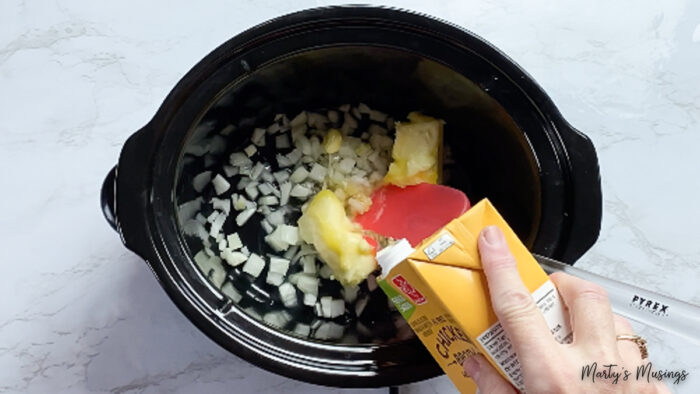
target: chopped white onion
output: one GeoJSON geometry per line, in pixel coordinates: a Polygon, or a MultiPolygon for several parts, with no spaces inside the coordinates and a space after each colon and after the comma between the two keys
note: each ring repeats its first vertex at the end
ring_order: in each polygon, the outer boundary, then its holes
{"type": "Polygon", "coordinates": [[[280,170],[272,174],[274,178],[280,185],[289,179],[290,175],[288,171],[284,170],[280,170]]]}
{"type": "Polygon", "coordinates": [[[274,134],[280,131],[280,125],[277,123],[272,123],[267,129],[267,133],[270,134],[274,134]]]}
{"type": "Polygon", "coordinates": [[[270,171],[271,170],[265,169],[261,175],[262,180],[263,180],[268,183],[272,183],[276,180],[270,171]]]}
{"type": "Polygon", "coordinates": [[[315,261],[315,257],[311,255],[301,257],[301,261],[303,266],[303,271],[305,274],[309,274],[311,275],[316,274],[317,271],[315,261]]]}
{"type": "Polygon", "coordinates": [[[281,192],[280,201],[280,205],[282,206],[286,206],[289,200],[290,195],[292,187],[292,184],[289,182],[285,182],[280,185],[280,194],[281,192]]]}
{"type": "Polygon", "coordinates": [[[193,177],[193,188],[194,188],[196,192],[201,193],[205,186],[211,181],[211,177],[212,173],[211,171],[205,171],[193,177]]]}
{"type": "Polygon", "coordinates": [[[203,199],[199,197],[190,201],[180,204],[178,208],[178,215],[181,222],[184,222],[194,217],[196,213],[200,210],[203,199]]]}
{"type": "Polygon", "coordinates": [[[249,157],[253,156],[257,151],[257,147],[255,145],[251,144],[252,145],[248,145],[244,150],[245,154],[249,157]]]}
{"type": "Polygon", "coordinates": [[[222,175],[218,174],[213,178],[212,183],[217,195],[220,195],[225,192],[229,189],[231,185],[230,184],[222,175]]]}
{"type": "Polygon", "coordinates": [[[345,326],[330,321],[328,322],[323,322],[314,333],[313,336],[318,339],[324,340],[339,339],[344,335],[345,326]]]}
{"type": "Polygon", "coordinates": [[[267,219],[263,219],[261,222],[261,226],[266,233],[267,234],[269,234],[273,232],[274,228],[269,222],[267,219]]]}
{"type": "Polygon", "coordinates": [[[213,211],[207,218],[207,222],[211,224],[212,223],[213,223],[220,214],[221,213],[217,211],[213,211]]]}
{"type": "Polygon", "coordinates": [[[233,205],[233,208],[238,211],[244,210],[247,206],[247,204],[248,200],[242,195],[241,195],[234,193],[231,197],[233,205]]]}
{"type": "Polygon", "coordinates": [[[231,283],[232,282],[228,282],[223,285],[223,287],[222,285],[221,292],[228,297],[235,303],[239,303],[242,298],[242,297],[241,293],[236,290],[231,283]]]}
{"type": "Polygon", "coordinates": [[[279,210],[271,212],[270,214],[266,215],[266,218],[270,224],[274,226],[278,226],[285,223],[285,218],[284,220],[285,212],[281,209],[279,209],[279,210]]]}
{"type": "Polygon", "coordinates": [[[205,224],[207,221],[206,217],[202,216],[201,212],[196,214],[195,219],[198,222],[202,224],[205,224]]]}
{"type": "Polygon", "coordinates": [[[228,247],[233,250],[235,250],[239,249],[243,246],[242,242],[238,233],[232,233],[234,234],[230,234],[225,238],[227,239],[228,247]]]}
{"type": "Polygon", "coordinates": [[[297,183],[297,184],[302,182],[306,179],[309,174],[309,172],[302,166],[300,166],[291,174],[290,179],[293,183],[297,183]]]}
{"type": "Polygon", "coordinates": [[[282,275],[286,275],[290,264],[290,260],[274,256],[270,256],[269,271],[278,273],[282,275]]]}
{"type": "Polygon", "coordinates": [[[258,201],[259,204],[263,206],[277,205],[280,201],[274,196],[263,196],[265,197],[261,197],[258,201]]]}
{"type": "Polygon", "coordinates": [[[230,213],[231,205],[231,200],[227,199],[220,199],[215,197],[211,199],[212,206],[213,208],[221,211],[228,215],[230,213]]]}
{"type": "Polygon", "coordinates": [[[295,165],[298,163],[302,156],[302,152],[298,149],[294,149],[286,155],[287,159],[290,161],[291,165],[295,165]]]}
{"type": "Polygon", "coordinates": [[[286,252],[285,251],[284,258],[291,261],[299,249],[299,246],[297,245],[293,245],[295,246],[291,246],[286,252]]]}
{"type": "Polygon", "coordinates": [[[226,177],[230,178],[238,174],[239,170],[239,168],[228,165],[224,165],[223,168],[224,174],[225,172],[226,177]]]}
{"type": "Polygon", "coordinates": [[[296,285],[298,289],[304,293],[312,294],[316,296],[318,295],[318,291],[319,279],[316,277],[309,276],[304,274],[298,276],[296,285]]]}
{"type": "Polygon", "coordinates": [[[217,217],[211,225],[209,233],[212,237],[215,237],[220,233],[223,226],[227,218],[227,215],[223,213],[217,216],[217,217]]]}
{"type": "Polygon", "coordinates": [[[255,253],[251,253],[243,267],[242,270],[247,273],[257,278],[265,267],[265,260],[255,253]]]}
{"type": "Polygon", "coordinates": [[[258,162],[252,167],[250,175],[251,180],[256,181],[261,175],[265,169],[264,163],[258,162]]]}
{"type": "Polygon", "coordinates": [[[280,297],[284,306],[288,308],[292,308],[297,306],[297,297],[296,290],[292,284],[288,283],[283,283],[279,288],[280,297]]]}
{"type": "Polygon", "coordinates": [[[342,159],[338,164],[336,168],[341,172],[345,174],[349,174],[355,165],[355,160],[345,157],[347,158],[342,159]]]}
{"type": "Polygon", "coordinates": [[[268,271],[266,278],[266,283],[276,286],[280,286],[284,281],[284,276],[278,273],[268,271]]]}
{"type": "Polygon", "coordinates": [[[303,304],[309,306],[313,306],[316,304],[317,300],[317,295],[309,293],[303,293],[303,304]]]}
{"type": "Polygon", "coordinates": [[[299,242],[299,234],[298,227],[284,224],[282,224],[276,228],[276,231],[280,231],[282,240],[290,245],[297,245],[299,242]]]}
{"type": "Polygon", "coordinates": [[[263,316],[263,321],[268,324],[277,327],[282,328],[291,320],[291,316],[285,311],[274,311],[268,313],[263,316]]]}
{"type": "Polygon", "coordinates": [[[281,168],[291,167],[294,163],[286,156],[281,154],[277,154],[276,157],[277,163],[278,161],[278,166],[281,168]]]}
{"type": "Polygon", "coordinates": [[[326,279],[330,279],[332,277],[333,273],[332,269],[327,264],[323,264],[320,270],[319,269],[319,274],[322,278],[326,279]]]}
{"type": "Polygon", "coordinates": [[[245,153],[241,152],[235,152],[230,155],[229,160],[230,164],[235,167],[242,167],[252,165],[252,162],[245,153]]]}
{"type": "Polygon", "coordinates": [[[221,252],[221,257],[230,265],[234,267],[239,265],[245,262],[249,257],[241,252],[233,251],[230,249],[223,249],[221,252]]]}
{"type": "Polygon", "coordinates": [[[311,329],[309,325],[301,323],[297,323],[292,331],[296,334],[303,337],[307,337],[310,335],[311,329]]]}
{"type": "Polygon", "coordinates": [[[190,236],[194,236],[203,240],[208,239],[208,233],[205,228],[203,224],[196,220],[190,219],[184,224],[182,228],[184,233],[190,236]]]}
{"type": "Polygon", "coordinates": [[[208,256],[205,252],[201,251],[194,255],[194,260],[201,272],[218,288],[219,288],[225,279],[226,275],[226,271],[221,264],[221,258],[214,256],[215,257],[208,256]]]}
{"type": "Polygon", "coordinates": [[[297,184],[292,188],[290,192],[290,196],[300,198],[308,198],[313,192],[314,191],[302,185],[297,184]]]}
{"type": "Polygon", "coordinates": [[[265,134],[266,130],[262,128],[255,128],[253,131],[252,137],[251,138],[251,142],[259,147],[264,147],[265,145],[265,134]]]}
{"type": "Polygon", "coordinates": [[[327,168],[322,165],[318,163],[314,163],[308,175],[309,177],[310,178],[319,183],[323,182],[328,171],[327,168]]]}
{"type": "Polygon", "coordinates": [[[358,107],[357,108],[360,113],[369,114],[370,114],[371,110],[367,105],[363,103],[359,103],[358,107]]]}
{"type": "Polygon", "coordinates": [[[259,194],[259,192],[257,188],[258,183],[254,181],[250,183],[245,187],[245,191],[248,196],[251,200],[253,200],[257,198],[259,194]]]}
{"type": "Polygon", "coordinates": [[[306,111],[302,111],[290,121],[290,126],[294,127],[302,124],[306,124],[307,122],[307,115],[306,111]]]}
{"type": "Polygon", "coordinates": [[[238,214],[235,220],[237,225],[240,227],[244,225],[253,215],[255,212],[255,208],[247,208],[238,214]]]}
{"type": "Polygon", "coordinates": [[[245,189],[245,188],[248,184],[252,182],[252,181],[250,178],[246,177],[242,177],[239,181],[236,186],[236,189],[241,190],[245,189]]]}

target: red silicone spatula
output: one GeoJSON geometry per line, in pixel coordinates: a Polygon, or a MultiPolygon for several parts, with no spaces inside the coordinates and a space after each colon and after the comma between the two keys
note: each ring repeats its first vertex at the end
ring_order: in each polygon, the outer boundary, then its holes
{"type": "Polygon", "coordinates": [[[372,205],[368,211],[356,217],[355,221],[367,230],[396,239],[406,238],[414,246],[469,209],[470,203],[467,197],[463,192],[446,186],[423,183],[403,188],[392,185],[386,185],[376,190],[372,195],[372,205]]]}

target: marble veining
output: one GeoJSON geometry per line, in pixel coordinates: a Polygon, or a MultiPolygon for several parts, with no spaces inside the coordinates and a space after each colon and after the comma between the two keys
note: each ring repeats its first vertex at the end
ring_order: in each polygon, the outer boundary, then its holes
{"type": "MultiPolygon", "coordinates": [[[[99,189],[104,175],[116,162],[120,148],[128,136],[148,121],[176,81],[208,52],[238,32],[270,18],[296,10],[337,2],[262,0],[197,2],[167,1],[102,3],[81,0],[46,2],[7,0],[0,5],[0,197],[0,240],[4,252],[0,283],[0,392],[57,393],[149,393],[172,392],[348,393],[361,391],[324,388],[277,376],[230,355],[199,332],[171,303],[142,261],[124,248],[102,218],[99,208],[99,189]]],[[[700,305],[700,244],[697,239],[699,181],[700,109],[700,3],[692,0],[559,2],[498,0],[429,2],[388,0],[385,4],[425,12],[465,27],[494,43],[529,72],[551,96],[568,121],[592,138],[599,154],[604,198],[604,216],[600,241],[577,263],[581,267],[700,305]]],[[[635,328],[648,339],[651,358],[659,368],[690,371],[690,379],[673,389],[680,393],[694,393],[700,385],[699,348],[671,335],[636,324],[635,328]]],[[[455,390],[445,377],[403,387],[404,393],[447,393],[455,390]]],[[[380,388],[362,393],[387,392],[380,388]]]]}

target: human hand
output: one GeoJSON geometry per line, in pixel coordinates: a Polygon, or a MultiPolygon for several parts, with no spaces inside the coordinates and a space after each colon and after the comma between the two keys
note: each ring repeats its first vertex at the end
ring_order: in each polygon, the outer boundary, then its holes
{"type": "MultiPolygon", "coordinates": [[[[520,277],[513,257],[508,248],[502,232],[498,227],[490,226],[483,230],[478,239],[478,245],[493,307],[518,356],[525,384],[525,390],[529,393],[670,393],[664,384],[658,381],[636,380],[635,375],[638,366],[647,364],[642,358],[639,347],[631,341],[615,339],[617,335],[634,334],[632,327],[626,319],[613,314],[606,292],[599,285],[561,273],[551,274],[550,278],[557,288],[567,308],[573,332],[573,343],[561,344],[555,341],[542,315],[520,277]],[[622,374],[617,379],[612,378],[604,379],[596,377],[594,382],[589,378],[582,379],[582,368],[596,362],[599,370],[605,369],[602,365],[615,364],[613,370],[622,374]],[[629,379],[624,380],[624,370],[630,371],[629,379]]],[[[477,384],[481,393],[517,393],[516,389],[482,356],[478,355],[467,359],[463,365],[465,371],[477,384]]]]}

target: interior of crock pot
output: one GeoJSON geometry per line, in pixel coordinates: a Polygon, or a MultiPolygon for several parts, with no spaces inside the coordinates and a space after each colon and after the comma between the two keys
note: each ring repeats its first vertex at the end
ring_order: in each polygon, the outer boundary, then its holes
{"type": "MultiPolygon", "coordinates": [[[[193,125],[179,160],[176,191],[177,205],[199,196],[192,186],[193,177],[205,170],[221,171],[231,152],[239,152],[249,145],[254,127],[267,127],[277,114],[286,114],[290,119],[303,110],[324,110],[346,104],[356,105],[363,103],[400,121],[412,110],[445,120],[444,145],[449,154],[444,167],[444,184],[463,190],[473,204],[486,196],[490,199],[525,243],[531,247],[537,234],[540,218],[540,186],[538,169],[533,153],[523,134],[504,109],[481,88],[460,74],[437,62],[411,53],[393,49],[374,47],[335,47],[310,50],[276,60],[234,81],[203,111],[199,121],[193,125]],[[227,128],[232,124],[236,130],[225,137],[227,142],[225,151],[205,159],[185,153],[192,144],[198,144],[227,128]]],[[[333,324],[335,330],[341,329],[343,335],[331,337],[309,334],[310,339],[348,344],[365,343],[389,343],[397,340],[394,322],[399,314],[386,309],[387,302],[380,288],[371,293],[370,301],[375,303],[373,313],[361,320],[362,329],[358,331],[358,320],[351,311],[333,321],[315,317],[313,313],[294,311],[292,322],[279,329],[292,335],[295,323],[301,322],[317,328],[323,324],[333,324]]],[[[228,266],[227,281],[233,282],[244,296],[238,306],[258,319],[281,305],[275,302],[277,287],[265,284],[265,271],[257,280],[228,266]],[[253,285],[254,289],[240,288],[253,285]]],[[[257,219],[253,218],[240,229],[229,219],[224,226],[224,233],[237,232],[249,250],[262,256],[274,253],[263,240],[265,233],[257,219]]],[[[192,256],[202,249],[202,240],[182,234],[192,256]]],[[[275,152],[274,144],[259,151],[273,164],[275,152]]],[[[365,283],[361,291],[369,292],[365,283]]],[[[290,273],[299,268],[291,267],[290,273]]]]}

